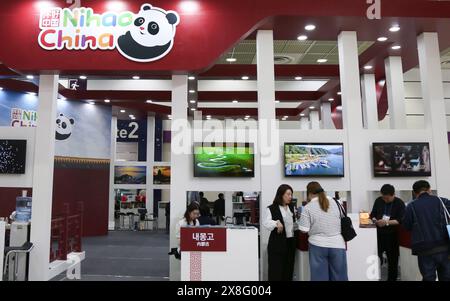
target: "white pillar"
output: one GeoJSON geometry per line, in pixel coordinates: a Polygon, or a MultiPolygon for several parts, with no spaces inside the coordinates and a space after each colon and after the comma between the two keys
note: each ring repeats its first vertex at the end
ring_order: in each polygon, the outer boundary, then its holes
{"type": "Polygon", "coordinates": [[[321,110],[321,114],[320,127],[323,129],[335,129],[334,124],[332,120],[331,111],[331,102],[327,101],[323,101],[320,108],[321,110]]]}
{"type": "Polygon", "coordinates": [[[378,125],[378,113],[377,106],[376,85],[375,74],[363,74],[361,77],[362,99],[363,105],[363,116],[364,128],[369,129],[377,129],[378,125]]]}
{"type": "Polygon", "coordinates": [[[33,281],[47,281],[49,276],[49,267],[50,245],[53,191],[54,156],[55,152],[55,129],[56,125],[55,120],[57,112],[58,75],[40,75],[39,84],[39,104],[37,113],[39,117],[38,125],[36,130],[35,149],[33,172],[33,198],[31,228],[31,235],[30,239],[34,246],[30,256],[29,273],[29,279],[33,281]]]}
{"type": "Polygon", "coordinates": [[[340,74],[340,80],[342,96],[342,117],[344,130],[347,132],[348,142],[345,150],[351,160],[349,160],[349,169],[345,174],[350,177],[351,198],[349,212],[358,212],[363,206],[362,202],[366,201],[367,197],[367,192],[366,183],[369,179],[368,172],[366,176],[361,174],[361,166],[367,165],[364,158],[361,154],[368,151],[368,147],[361,138],[364,135],[362,123],[361,92],[359,83],[360,78],[359,69],[357,37],[356,32],[344,31],[339,34],[338,39],[339,64],[340,74]]]}
{"type": "MultiPolygon", "coordinates": [[[[257,152],[260,156],[261,164],[260,173],[261,188],[260,221],[264,216],[265,208],[270,205],[277,188],[280,183],[276,183],[273,179],[272,175],[279,172],[279,163],[278,156],[279,150],[278,129],[272,127],[276,124],[275,97],[274,53],[273,44],[273,32],[270,30],[261,30],[257,32],[257,81],[258,103],[258,147],[257,152]]],[[[261,226],[261,245],[261,274],[262,280],[267,280],[267,246],[268,238],[270,233],[261,226]]]]}
{"type": "Polygon", "coordinates": [[[147,154],[146,158],[147,164],[147,173],[146,196],[146,208],[149,215],[153,213],[154,196],[153,173],[153,167],[155,164],[154,160],[155,148],[155,116],[147,116],[147,154]]]}
{"type": "Polygon", "coordinates": [[[117,132],[117,117],[113,115],[111,122],[111,136],[110,149],[111,147],[110,154],[110,170],[109,193],[109,207],[108,230],[115,230],[115,219],[114,215],[115,211],[115,201],[114,176],[114,170],[116,159],[117,132]]]}
{"type": "MultiPolygon", "coordinates": [[[[180,149],[184,144],[189,143],[188,148],[192,153],[192,142],[189,138],[189,134],[186,128],[188,121],[187,111],[188,105],[188,77],[185,75],[172,75],[172,118],[171,129],[172,133],[171,154],[171,162],[170,209],[170,247],[178,247],[176,236],[176,225],[182,217],[186,209],[186,203],[187,179],[192,177],[192,166],[192,159],[188,154],[181,151],[180,149]],[[183,141],[180,141],[180,137],[187,138],[183,141]]],[[[180,262],[172,256],[170,256],[170,280],[175,281],[181,279],[180,268],[180,262]]]]}
{"type": "Polygon", "coordinates": [[[320,125],[319,112],[316,110],[311,110],[309,114],[310,121],[311,127],[311,129],[315,130],[320,129],[320,125]]]}
{"type": "Polygon", "coordinates": [[[306,116],[301,116],[300,119],[300,129],[305,130],[310,129],[310,127],[309,118],[306,116]]]}
{"type": "Polygon", "coordinates": [[[224,192],[225,202],[225,216],[233,217],[233,202],[232,204],[233,192],[231,191],[226,191],[224,192]]]}
{"type": "Polygon", "coordinates": [[[387,87],[389,112],[390,123],[391,129],[405,129],[406,127],[405,99],[404,83],[402,63],[401,57],[395,56],[391,56],[385,59],[386,83],[387,87]]]}
{"type": "Polygon", "coordinates": [[[437,33],[422,33],[418,38],[418,48],[422,94],[424,103],[426,128],[431,131],[432,144],[431,147],[432,152],[431,157],[435,163],[432,172],[435,179],[438,193],[444,197],[450,197],[450,185],[447,184],[450,177],[450,162],[448,152],[446,113],[443,91],[443,84],[440,57],[440,53],[437,33]]]}

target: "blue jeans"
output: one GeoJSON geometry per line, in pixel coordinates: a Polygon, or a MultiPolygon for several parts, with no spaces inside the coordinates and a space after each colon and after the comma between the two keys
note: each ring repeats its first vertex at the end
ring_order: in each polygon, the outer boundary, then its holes
{"type": "Polygon", "coordinates": [[[309,244],[309,261],[310,265],[311,281],[348,281],[347,268],[346,251],[345,249],[329,248],[320,247],[309,244]]]}
{"type": "Polygon", "coordinates": [[[436,281],[436,274],[437,274],[439,281],[450,281],[450,261],[449,257],[450,255],[448,251],[443,252],[431,255],[423,256],[418,256],[418,261],[419,269],[423,278],[423,281],[436,281]]]}

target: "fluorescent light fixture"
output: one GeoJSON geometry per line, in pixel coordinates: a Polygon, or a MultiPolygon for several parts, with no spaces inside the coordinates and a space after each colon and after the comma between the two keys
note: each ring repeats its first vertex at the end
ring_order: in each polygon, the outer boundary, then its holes
{"type": "Polygon", "coordinates": [[[318,59],[317,62],[320,63],[325,63],[329,60],[325,59],[318,59]]]}
{"type": "Polygon", "coordinates": [[[208,115],[205,117],[210,118],[211,118],[211,115],[208,115]]]}
{"type": "Polygon", "coordinates": [[[191,108],[191,111],[196,111],[196,109],[195,108],[191,108]]]}
{"type": "Polygon", "coordinates": [[[339,111],[342,111],[342,106],[338,106],[335,108],[339,111]]]}
{"type": "Polygon", "coordinates": [[[248,115],[246,115],[245,118],[247,118],[247,119],[251,117],[248,115]]]}
{"type": "Polygon", "coordinates": [[[125,113],[126,111],[122,109],[121,111],[120,109],[120,113],[125,113]]]}
{"type": "Polygon", "coordinates": [[[303,117],[306,115],[303,113],[301,113],[300,116],[303,117]]]}
{"type": "Polygon", "coordinates": [[[32,96],[36,96],[36,93],[34,92],[28,92],[28,94],[32,96]]]}
{"type": "Polygon", "coordinates": [[[106,103],[110,103],[110,100],[109,99],[105,99],[104,102],[106,103]]]}
{"type": "Polygon", "coordinates": [[[280,103],[280,101],[279,100],[275,100],[275,103],[280,103]]]}
{"type": "Polygon", "coordinates": [[[342,93],[343,92],[339,91],[338,90],[337,95],[342,95],[342,93]]]}
{"type": "Polygon", "coordinates": [[[290,116],[284,116],[285,120],[286,119],[290,116]]]}
{"type": "Polygon", "coordinates": [[[313,110],[314,108],[315,110],[315,106],[310,106],[309,109],[313,110]]]}
{"type": "Polygon", "coordinates": [[[195,76],[189,76],[188,79],[191,80],[195,80],[195,76]]]}
{"type": "Polygon", "coordinates": [[[87,78],[87,76],[83,75],[79,76],[79,79],[84,80],[88,79],[87,78]]]}
{"type": "Polygon", "coordinates": [[[132,118],[135,116],[131,114],[130,113],[129,117],[132,118]]]}
{"type": "Polygon", "coordinates": [[[152,103],[154,101],[150,100],[146,100],[146,103],[152,103]]]}
{"type": "Polygon", "coordinates": [[[94,105],[96,103],[93,101],[88,101],[89,106],[90,105],[94,105]]]}
{"type": "Polygon", "coordinates": [[[137,80],[141,79],[139,78],[141,77],[136,75],[132,77],[132,79],[137,80]]]}
{"type": "Polygon", "coordinates": [[[402,49],[401,48],[401,46],[399,45],[395,45],[391,47],[391,49],[396,50],[402,49]]]}
{"type": "Polygon", "coordinates": [[[32,75],[27,75],[26,78],[30,80],[34,79],[34,76],[32,75]]]}
{"type": "Polygon", "coordinates": [[[309,38],[305,35],[301,35],[296,38],[300,41],[304,41],[308,39],[309,38]]]}
{"type": "Polygon", "coordinates": [[[368,70],[370,70],[374,67],[370,65],[367,65],[363,67],[365,68],[363,69],[368,70]]]}
{"type": "Polygon", "coordinates": [[[394,25],[388,29],[390,30],[388,31],[392,32],[396,32],[400,31],[400,26],[398,25],[394,25]]]}
{"type": "Polygon", "coordinates": [[[247,80],[250,78],[247,76],[242,76],[241,79],[243,80],[247,80]]]}
{"type": "Polygon", "coordinates": [[[195,90],[189,90],[189,93],[193,94],[194,92],[195,94],[195,90]]]}
{"type": "Polygon", "coordinates": [[[316,29],[316,26],[312,24],[309,24],[305,26],[305,30],[310,31],[312,31],[316,29]]]}
{"type": "Polygon", "coordinates": [[[0,87],[0,91],[1,91],[5,88],[2,87],[0,87]]]}
{"type": "Polygon", "coordinates": [[[196,103],[196,100],[190,100],[190,102],[191,104],[196,103]]]}
{"type": "Polygon", "coordinates": [[[298,80],[302,80],[302,77],[301,76],[297,76],[293,79],[298,80]]]}
{"type": "Polygon", "coordinates": [[[228,58],[226,58],[226,61],[229,62],[235,62],[238,60],[236,58],[232,57],[228,58]]]}
{"type": "Polygon", "coordinates": [[[328,101],[332,102],[333,100],[334,102],[334,98],[329,98],[328,101]]]}
{"type": "Polygon", "coordinates": [[[382,42],[384,42],[388,40],[388,38],[386,37],[381,37],[377,38],[377,41],[382,42]]]}
{"type": "Polygon", "coordinates": [[[238,101],[237,100],[233,100],[232,103],[238,103],[238,101]]]}

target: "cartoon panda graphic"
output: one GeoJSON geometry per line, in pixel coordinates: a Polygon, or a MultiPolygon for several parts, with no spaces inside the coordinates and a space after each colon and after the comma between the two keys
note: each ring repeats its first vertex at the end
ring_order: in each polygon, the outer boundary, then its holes
{"type": "Polygon", "coordinates": [[[62,113],[57,117],[56,122],[56,134],[55,138],[60,141],[68,139],[71,135],[73,126],[74,124],[74,120],[73,118],[69,118],[63,114],[62,113]]]}
{"type": "Polygon", "coordinates": [[[179,15],[174,11],[166,11],[160,8],[153,7],[149,4],[143,4],[133,23],[130,30],[118,38],[117,45],[118,50],[122,55],[131,60],[139,62],[149,62],[157,60],[165,56],[172,48],[176,31],[176,27],[179,23],[179,15]]]}

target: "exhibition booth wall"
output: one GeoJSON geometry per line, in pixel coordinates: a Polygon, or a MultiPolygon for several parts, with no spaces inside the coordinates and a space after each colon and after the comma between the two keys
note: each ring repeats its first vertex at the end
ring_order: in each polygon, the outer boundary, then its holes
{"type": "MultiPolygon", "coordinates": [[[[84,209],[83,236],[107,235],[109,179],[110,139],[111,127],[111,108],[106,106],[95,106],[83,102],[58,99],[56,121],[57,125],[56,136],[52,216],[62,214],[67,204],[72,213],[81,201],[84,209]]],[[[0,131],[2,139],[27,139],[25,173],[16,175],[0,175],[0,216],[9,216],[15,209],[15,197],[22,195],[22,189],[28,189],[28,196],[32,195],[32,187],[35,129],[38,123],[37,109],[38,103],[37,96],[26,93],[18,93],[10,91],[0,91],[0,131]]]]}

